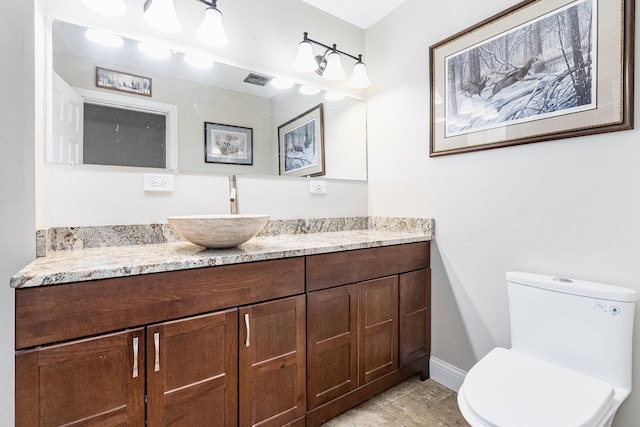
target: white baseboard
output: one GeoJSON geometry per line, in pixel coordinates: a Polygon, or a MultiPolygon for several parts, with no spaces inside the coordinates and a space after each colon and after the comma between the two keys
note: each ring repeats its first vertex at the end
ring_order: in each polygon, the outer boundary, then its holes
{"type": "Polygon", "coordinates": [[[432,356],[430,358],[430,378],[435,381],[452,390],[457,392],[462,385],[467,372],[432,356]]]}

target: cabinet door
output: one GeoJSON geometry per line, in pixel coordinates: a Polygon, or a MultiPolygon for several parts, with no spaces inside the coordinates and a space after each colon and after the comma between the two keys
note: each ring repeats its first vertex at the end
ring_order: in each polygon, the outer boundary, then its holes
{"type": "Polygon", "coordinates": [[[192,427],[209,425],[222,426],[237,426],[237,343],[238,313],[237,309],[225,311],[169,322],[147,327],[148,426],[177,426],[192,427]]]}
{"type": "Polygon", "coordinates": [[[144,396],[145,392],[144,341],[143,328],[114,334],[21,352],[16,354],[16,425],[21,427],[70,425],[79,426],[143,426],[145,421],[144,396]]]}
{"type": "Polygon", "coordinates": [[[359,333],[360,337],[359,348],[359,384],[362,385],[393,371],[398,369],[398,276],[393,276],[360,283],[359,310],[359,333]]]}
{"type": "Polygon", "coordinates": [[[307,298],[307,349],[308,353],[307,370],[307,382],[308,408],[311,409],[342,395],[356,388],[358,380],[357,374],[358,298],[358,284],[308,293],[307,298]]]}
{"type": "Polygon", "coordinates": [[[430,351],[431,323],[430,308],[431,272],[430,268],[400,275],[399,283],[400,289],[400,365],[403,366],[429,355],[430,351]]]}
{"type": "Polygon", "coordinates": [[[249,306],[240,309],[240,341],[239,345],[240,393],[240,426],[282,426],[304,416],[306,412],[306,401],[305,366],[306,358],[305,347],[306,343],[305,330],[305,295],[249,306]]]}

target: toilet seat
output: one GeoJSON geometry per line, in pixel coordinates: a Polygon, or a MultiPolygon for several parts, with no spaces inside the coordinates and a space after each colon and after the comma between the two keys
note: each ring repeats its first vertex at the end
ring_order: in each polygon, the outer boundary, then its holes
{"type": "Polygon", "coordinates": [[[486,426],[507,427],[571,427],[595,426],[604,419],[613,403],[614,389],[609,383],[524,355],[514,350],[495,348],[469,371],[465,379],[460,395],[474,416],[486,426]]]}

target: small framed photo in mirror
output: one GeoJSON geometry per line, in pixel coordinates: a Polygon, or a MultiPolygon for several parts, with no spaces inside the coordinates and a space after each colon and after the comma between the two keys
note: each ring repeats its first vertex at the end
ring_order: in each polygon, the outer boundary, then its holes
{"type": "Polygon", "coordinates": [[[253,165],[253,129],[244,127],[222,124],[205,122],[205,163],[221,163],[226,164],[249,165],[253,165]]]}
{"type": "Polygon", "coordinates": [[[280,175],[291,176],[321,176],[325,174],[324,138],[323,105],[320,104],[278,127],[280,168],[280,175]]]}
{"type": "Polygon", "coordinates": [[[136,75],[108,69],[96,67],[96,86],[102,88],[126,92],[151,97],[152,95],[152,82],[151,78],[136,75]]]}

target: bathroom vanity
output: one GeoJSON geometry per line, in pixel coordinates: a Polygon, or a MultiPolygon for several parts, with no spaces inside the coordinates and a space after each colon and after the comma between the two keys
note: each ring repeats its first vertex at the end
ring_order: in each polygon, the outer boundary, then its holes
{"type": "Polygon", "coordinates": [[[211,425],[211,419],[224,426],[316,426],[415,374],[427,379],[430,347],[430,303],[429,234],[381,230],[358,230],[341,232],[259,237],[239,248],[215,251],[182,242],[132,247],[91,249],[58,253],[36,260],[12,279],[16,297],[16,426],[52,425],[146,425],[211,425]]]}

